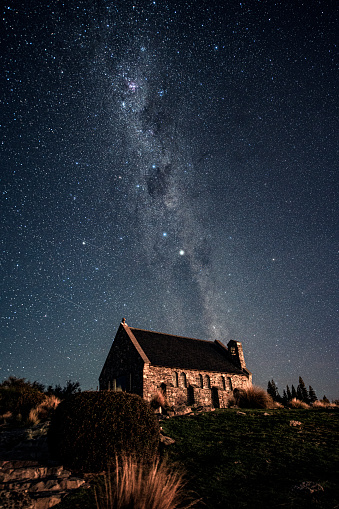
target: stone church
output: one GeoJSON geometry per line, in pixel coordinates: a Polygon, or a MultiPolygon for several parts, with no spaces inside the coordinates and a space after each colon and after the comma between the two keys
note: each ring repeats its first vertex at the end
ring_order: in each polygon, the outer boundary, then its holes
{"type": "Polygon", "coordinates": [[[241,343],[233,340],[229,341],[227,347],[218,340],[210,341],[178,336],[129,327],[124,318],[119,327],[99,378],[100,390],[121,390],[138,394],[149,402],[159,389],[163,392],[170,406],[184,403],[193,406],[212,406],[218,408],[227,408],[227,402],[234,389],[246,388],[252,384],[252,374],[246,367],[241,343]]]}

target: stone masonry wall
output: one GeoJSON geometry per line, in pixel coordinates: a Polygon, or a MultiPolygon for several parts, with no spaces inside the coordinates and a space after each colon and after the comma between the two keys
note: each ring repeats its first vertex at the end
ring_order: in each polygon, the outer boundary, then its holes
{"type": "Polygon", "coordinates": [[[143,361],[132,343],[123,329],[116,336],[109,353],[99,379],[100,390],[116,390],[117,381],[123,378],[126,385],[123,390],[143,396],[143,361]]]}
{"type": "Polygon", "coordinates": [[[244,375],[240,375],[214,372],[176,369],[165,367],[146,365],[144,366],[143,379],[144,385],[143,396],[145,400],[150,401],[155,393],[161,388],[165,390],[167,402],[170,406],[184,403],[197,406],[219,406],[223,408],[227,407],[227,402],[232,393],[235,388],[245,388],[251,385],[251,381],[244,375]]]}

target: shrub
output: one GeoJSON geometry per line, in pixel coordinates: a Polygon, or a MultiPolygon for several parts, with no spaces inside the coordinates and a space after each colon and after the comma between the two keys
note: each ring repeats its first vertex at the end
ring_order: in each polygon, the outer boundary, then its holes
{"type": "Polygon", "coordinates": [[[183,489],[185,485],[182,474],[163,463],[159,463],[159,459],[154,460],[150,466],[129,456],[123,455],[120,459],[116,458],[115,470],[113,474],[109,474],[105,477],[104,488],[97,491],[95,495],[97,509],[174,509],[179,507],[183,509],[187,509],[196,504],[193,501],[189,502],[185,494],[183,489]]]}
{"type": "Polygon", "coordinates": [[[0,423],[5,424],[7,424],[7,421],[12,419],[13,417],[13,416],[12,412],[8,411],[1,415],[0,416],[0,423]]]}
{"type": "Polygon", "coordinates": [[[308,404],[296,398],[294,398],[289,402],[289,406],[292,408],[299,409],[308,409],[310,408],[308,404]]]}
{"type": "Polygon", "coordinates": [[[42,420],[46,420],[50,418],[53,414],[56,408],[60,404],[60,399],[53,395],[49,396],[45,396],[45,399],[35,408],[30,410],[28,418],[28,424],[32,425],[36,425],[42,420]]]}
{"type": "Polygon", "coordinates": [[[25,421],[28,417],[30,410],[40,404],[45,398],[44,394],[30,383],[23,379],[18,379],[14,377],[10,377],[0,385],[0,415],[10,411],[18,421],[20,417],[25,421]]]}
{"type": "Polygon", "coordinates": [[[319,409],[333,409],[338,407],[339,406],[335,403],[329,403],[325,402],[322,400],[317,400],[312,404],[312,408],[319,409]]]}
{"type": "Polygon", "coordinates": [[[156,409],[160,407],[165,408],[166,403],[164,394],[163,393],[161,390],[158,390],[152,397],[150,404],[152,408],[156,409]]]}
{"type": "Polygon", "coordinates": [[[234,389],[234,402],[238,407],[243,408],[255,409],[256,408],[260,409],[260,408],[264,409],[273,408],[274,404],[272,397],[263,389],[259,387],[255,386],[251,386],[245,389],[234,389]]]}
{"type": "Polygon", "coordinates": [[[148,460],[153,458],[158,449],[159,441],[159,423],[149,405],[139,396],[123,392],[114,392],[108,391],[92,392],[88,391],[76,394],[61,402],[57,408],[51,422],[48,435],[48,442],[51,454],[62,461],[65,465],[78,470],[94,472],[104,470],[110,463],[115,456],[123,451],[127,454],[134,454],[148,460]]]}

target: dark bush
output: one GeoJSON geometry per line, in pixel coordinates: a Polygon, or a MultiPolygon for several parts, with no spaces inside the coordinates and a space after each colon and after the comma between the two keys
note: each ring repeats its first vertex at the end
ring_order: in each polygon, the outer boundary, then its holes
{"type": "Polygon", "coordinates": [[[157,451],[159,442],[159,423],[149,405],[139,396],[123,392],[114,392],[108,391],[92,392],[88,391],[76,394],[61,402],[53,416],[48,435],[48,444],[52,455],[69,467],[80,471],[95,472],[105,470],[115,457],[121,453],[129,454],[152,460],[157,451]]]}
{"type": "Polygon", "coordinates": [[[236,406],[241,408],[252,409],[265,409],[274,408],[274,403],[272,397],[263,389],[259,387],[255,386],[251,386],[245,389],[235,389],[233,395],[235,402],[236,406]]]}
{"type": "Polygon", "coordinates": [[[30,410],[40,404],[45,399],[45,395],[36,388],[31,382],[13,377],[10,377],[0,384],[0,414],[3,414],[7,412],[11,412],[15,418],[21,415],[22,419],[27,420],[30,410]]]}

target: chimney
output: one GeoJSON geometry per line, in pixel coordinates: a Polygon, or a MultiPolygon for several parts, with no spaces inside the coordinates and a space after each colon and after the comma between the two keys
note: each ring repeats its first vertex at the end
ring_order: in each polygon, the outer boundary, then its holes
{"type": "Polygon", "coordinates": [[[230,340],[227,345],[228,347],[229,356],[231,361],[242,370],[246,369],[246,365],[243,352],[242,343],[234,340],[230,340]]]}

